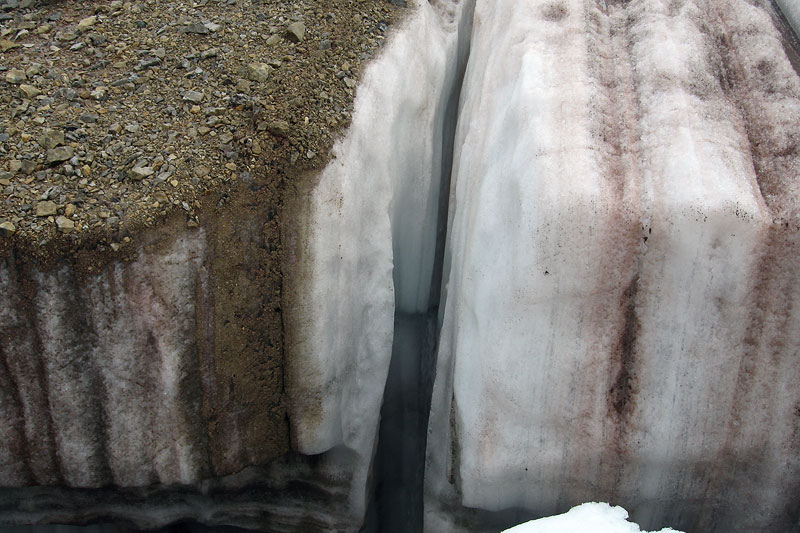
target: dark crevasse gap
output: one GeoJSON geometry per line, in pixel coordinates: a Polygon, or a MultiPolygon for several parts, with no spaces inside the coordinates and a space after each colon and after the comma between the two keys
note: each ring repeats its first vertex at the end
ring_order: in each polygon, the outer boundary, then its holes
{"type": "Polygon", "coordinates": [[[368,514],[366,531],[378,533],[417,531],[422,530],[424,463],[427,425],[430,396],[425,393],[431,387],[423,380],[423,367],[426,361],[433,357],[435,345],[435,317],[432,313],[424,314],[398,313],[395,318],[395,331],[392,355],[382,408],[378,448],[374,464],[373,479],[373,495],[368,514]]]}
{"type": "MultiPolygon", "coordinates": [[[[441,125],[440,145],[432,150],[441,152],[440,167],[431,169],[434,187],[430,194],[437,195],[437,226],[425,229],[436,233],[432,273],[426,291],[423,281],[410,285],[420,292],[428,292],[427,310],[408,312],[396,304],[392,353],[382,406],[377,449],[373,465],[371,495],[364,531],[368,533],[418,532],[423,530],[424,471],[428,421],[435,373],[439,309],[443,307],[442,284],[445,279],[445,250],[451,177],[460,94],[468,56],[474,4],[472,0],[463,7],[457,29],[455,74],[450,78],[451,86],[445,87],[434,124],[441,125]]],[[[394,274],[395,287],[403,286],[401,279],[408,274],[396,268],[394,274]]],[[[417,224],[418,221],[400,219],[401,226],[417,224]]],[[[395,264],[418,264],[418,261],[402,261],[395,264]]],[[[404,300],[397,294],[396,301],[404,300]]]]}

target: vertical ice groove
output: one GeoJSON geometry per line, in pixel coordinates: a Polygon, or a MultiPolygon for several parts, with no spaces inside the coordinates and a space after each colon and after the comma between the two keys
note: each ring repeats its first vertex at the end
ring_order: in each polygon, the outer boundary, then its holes
{"type": "MultiPolygon", "coordinates": [[[[54,433],[49,413],[48,385],[41,356],[41,344],[36,326],[37,320],[33,313],[22,305],[23,297],[20,290],[25,284],[14,257],[5,259],[0,267],[3,290],[0,295],[0,336],[3,342],[2,354],[20,406],[22,442],[17,445],[24,451],[24,462],[33,481],[38,484],[54,484],[60,481],[54,438],[54,433]]],[[[11,479],[2,479],[0,485],[13,484],[11,479]]]]}
{"type": "Polygon", "coordinates": [[[126,267],[113,265],[89,288],[90,312],[95,331],[103,332],[92,347],[92,355],[103,382],[108,457],[114,482],[122,486],[141,486],[156,482],[169,484],[194,482],[199,478],[204,466],[199,447],[201,429],[191,422],[196,418],[191,400],[181,394],[181,383],[192,370],[190,364],[195,345],[190,340],[194,334],[194,285],[203,239],[179,238],[171,250],[155,256],[146,256],[126,267]],[[123,321],[120,316],[130,317],[123,321]]]}
{"type": "MultiPolygon", "coordinates": [[[[26,459],[25,421],[24,414],[24,400],[8,359],[10,355],[8,347],[0,344],[0,390],[5,391],[0,397],[0,420],[4,420],[0,427],[0,446],[5,452],[0,459],[0,486],[15,486],[27,484],[32,481],[29,463],[26,459]]],[[[7,260],[0,263],[0,329],[3,333],[20,322],[11,302],[12,287],[11,278],[7,260]]]]}
{"type": "MultiPolygon", "coordinates": [[[[797,148],[798,125],[800,121],[800,81],[790,63],[783,59],[781,37],[765,10],[752,5],[727,0],[707,5],[709,18],[718,21],[717,31],[725,34],[730,45],[722,58],[730,80],[729,93],[741,113],[752,150],[756,177],[772,220],[766,231],[758,263],[754,289],[749,302],[750,313],[744,340],[744,352],[739,363],[735,393],[730,408],[730,420],[722,453],[728,456],[751,457],[750,461],[737,461],[726,479],[720,481],[720,490],[733,499],[747,499],[756,503],[766,516],[766,526],[776,529],[782,528],[781,517],[798,513],[796,498],[800,465],[797,436],[800,432],[797,413],[800,376],[795,358],[800,346],[800,314],[796,303],[800,297],[796,281],[800,275],[800,267],[796,260],[800,250],[800,155],[797,148]],[[768,429],[752,422],[753,420],[769,420],[768,429]],[[760,442],[759,453],[753,453],[753,442],[760,442]]],[[[762,524],[748,525],[753,530],[762,524]]]]}
{"type": "Polygon", "coordinates": [[[109,482],[106,469],[102,419],[100,404],[95,399],[98,395],[98,378],[96,368],[91,359],[92,329],[82,313],[75,311],[85,308],[86,303],[76,286],[72,275],[68,269],[61,269],[51,275],[39,274],[37,282],[36,315],[40,323],[42,355],[48,385],[49,413],[53,426],[61,473],[67,486],[86,487],[96,487],[109,482]]]}
{"type": "MultiPolygon", "coordinates": [[[[606,302],[618,301],[632,275],[639,230],[634,194],[600,168],[621,156],[600,157],[612,147],[600,144],[587,118],[595,91],[585,47],[583,2],[536,4],[501,2],[494,6],[477,4],[472,45],[459,118],[448,239],[452,258],[433,403],[426,489],[433,499],[442,498],[448,476],[460,479],[466,505],[479,504],[483,494],[506,507],[517,505],[525,491],[535,491],[540,506],[559,496],[548,481],[558,475],[551,470],[530,468],[530,479],[538,480],[521,489],[524,473],[510,483],[506,471],[526,472],[532,431],[551,432],[540,436],[542,464],[555,464],[563,432],[548,429],[547,416],[558,416],[581,428],[587,441],[602,435],[602,424],[592,423],[602,402],[587,400],[585,407],[547,395],[535,373],[547,373],[554,381],[570,383],[569,389],[589,387],[593,398],[602,398],[603,348],[613,342],[616,321],[612,317],[607,331],[592,331],[593,315],[606,314],[606,302]],[[454,379],[456,435],[451,435],[449,379],[454,379]],[[575,259],[571,253],[600,259],[605,268],[575,259]],[[533,360],[527,365],[514,350],[527,346],[533,360]],[[576,376],[571,370],[585,358],[586,374],[576,376]],[[449,457],[451,439],[457,439],[457,462],[449,457]],[[515,420],[511,428],[496,426],[510,419],[515,420]],[[565,357],[550,356],[563,346],[565,357]],[[530,405],[542,405],[530,414],[530,405]]],[[[427,506],[426,527],[430,530],[441,528],[434,504],[427,506]]],[[[613,316],[621,314],[613,307],[608,313],[613,316]]]]}
{"type": "Polygon", "coordinates": [[[703,490],[716,476],[714,469],[680,467],[683,462],[692,463],[722,447],[749,313],[749,303],[765,227],[771,221],[759,189],[741,116],[724,91],[728,81],[720,64],[720,46],[706,28],[714,23],[705,16],[703,2],[685,2],[677,9],[666,2],[647,10],[631,6],[635,39],[631,50],[636,61],[643,113],[641,117],[644,177],[651,214],[648,247],[641,266],[636,310],[639,323],[634,409],[622,438],[627,463],[622,467],[617,494],[635,503],[635,517],[647,524],[659,524],[678,513],[678,499],[698,501],[682,510],[683,527],[707,529],[714,527],[703,490]]]}
{"type": "Polygon", "coordinates": [[[194,371],[195,281],[205,245],[200,229],[191,238],[183,236],[158,252],[144,253],[132,263],[114,263],[94,275],[81,276],[71,264],[44,271],[31,264],[15,263],[13,256],[0,263],[0,331],[4,398],[0,407],[9,413],[0,436],[6,440],[6,453],[16,454],[17,472],[0,480],[0,486],[33,484],[85,488],[94,488],[111,485],[136,487],[153,484],[192,484],[206,472],[203,427],[199,422],[199,407],[184,389],[184,379],[194,371]]]}
{"type": "Polygon", "coordinates": [[[194,273],[199,269],[200,255],[194,239],[179,238],[174,249],[159,258],[140,261],[130,268],[131,276],[140,285],[133,291],[135,304],[151,311],[143,316],[143,326],[155,350],[153,363],[158,370],[158,376],[155,382],[155,401],[151,400],[156,414],[156,452],[152,459],[158,481],[165,484],[190,483],[199,478],[203,465],[196,447],[201,438],[190,395],[184,390],[183,385],[187,375],[194,371],[192,367],[195,350],[194,335],[196,280],[194,273]]]}

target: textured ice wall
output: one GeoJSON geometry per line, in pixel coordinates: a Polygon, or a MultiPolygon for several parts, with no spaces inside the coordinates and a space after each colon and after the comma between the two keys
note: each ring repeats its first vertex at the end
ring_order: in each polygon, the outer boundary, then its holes
{"type": "MultiPolygon", "coordinates": [[[[69,266],[51,272],[21,271],[10,258],[0,263],[0,328],[2,335],[0,378],[1,446],[0,485],[6,487],[62,484],[71,487],[98,487],[110,484],[133,487],[155,484],[189,484],[209,474],[210,464],[205,449],[198,390],[190,390],[192,378],[200,379],[196,353],[196,339],[197,295],[207,291],[207,279],[201,267],[206,244],[202,232],[176,240],[171,248],[128,264],[115,263],[98,275],[83,279],[69,266]]],[[[238,437],[231,434],[231,446],[238,437]]]]}
{"type": "Polygon", "coordinates": [[[274,298],[281,280],[268,272],[280,266],[271,257],[264,192],[247,185],[245,194],[232,194],[227,205],[236,211],[234,218],[229,211],[196,229],[188,230],[182,217],[138,234],[127,259],[98,264],[90,253],[45,266],[13,253],[0,260],[0,451],[0,524],[80,523],[96,519],[121,520],[143,527],[157,527],[173,521],[191,519],[251,526],[273,523],[276,530],[315,526],[341,529],[341,472],[331,475],[327,464],[290,453],[284,398],[280,328],[275,329],[274,298]],[[247,510],[243,513],[242,494],[247,494],[247,510]],[[287,492],[288,483],[302,486],[287,492]]]}
{"type": "Polygon", "coordinates": [[[795,308],[798,211],[797,113],[800,108],[800,85],[766,11],[745,1],[586,2],[579,0],[520,2],[501,0],[476,6],[472,46],[459,115],[448,238],[450,265],[428,442],[426,530],[454,529],[453,513],[473,517],[475,528],[482,510],[522,509],[538,516],[559,513],[582,501],[604,499],[625,505],[637,521],[650,528],[668,524],[692,530],[749,530],[796,527],[800,382],[800,318],[795,308]]]}
{"type": "Polygon", "coordinates": [[[362,75],[347,136],[333,148],[333,158],[303,201],[306,214],[295,254],[296,262],[288,270],[288,287],[294,303],[288,314],[287,379],[294,446],[304,454],[320,454],[347,450],[352,460],[351,512],[360,517],[365,510],[368,473],[375,448],[381,404],[392,350],[394,313],[427,313],[436,246],[444,118],[443,106],[456,72],[457,23],[462,7],[458,2],[420,3],[362,75]]]}

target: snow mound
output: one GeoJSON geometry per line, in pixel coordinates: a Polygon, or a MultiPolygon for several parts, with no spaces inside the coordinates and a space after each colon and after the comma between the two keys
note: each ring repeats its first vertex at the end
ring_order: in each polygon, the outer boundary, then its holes
{"type": "MultiPolygon", "coordinates": [[[[640,529],[637,524],[627,521],[628,513],[625,509],[619,506],[612,506],[607,503],[600,503],[592,502],[576,506],[566,513],[530,521],[506,530],[507,533],[577,533],[581,532],[592,533],[640,533],[640,529]]],[[[678,532],[670,528],[665,528],[656,533],[678,532]]]]}

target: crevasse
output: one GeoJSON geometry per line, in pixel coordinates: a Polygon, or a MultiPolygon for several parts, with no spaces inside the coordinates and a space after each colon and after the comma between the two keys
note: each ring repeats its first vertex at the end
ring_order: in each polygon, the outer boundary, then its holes
{"type": "Polygon", "coordinates": [[[465,2],[421,2],[362,76],[356,99],[352,124],[347,136],[334,149],[334,160],[322,173],[308,198],[309,225],[301,245],[311,267],[297,283],[304,297],[294,316],[313,316],[292,337],[287,358],[293,438],[302,454],[326,453],[341,446],[353,453],[351,505],[354,516],[364,512],[371,486],[370,527],[381,531],[421,525],[424,451],[435,342],[435,319],[438,307],[453,140],[460,83],[466,59],[473,1],[465,2]],[[378,417],[383,419],[378,440],[378,417]]]}

